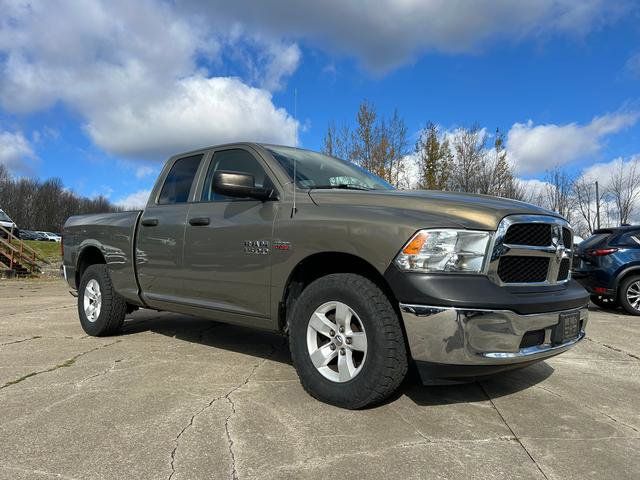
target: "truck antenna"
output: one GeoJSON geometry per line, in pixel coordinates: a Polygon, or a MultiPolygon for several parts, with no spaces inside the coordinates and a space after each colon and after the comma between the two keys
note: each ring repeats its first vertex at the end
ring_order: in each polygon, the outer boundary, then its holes
{"type": "MultiPolygon", "coordinates": [[[[297,213],[296,200],[296,190],[297,164],[297,160],[295,155],[293,161],[293,185],[292,183],[293,191],[293,202],[292,207],[291,214],[290,218],[293,218],[294,214],[297,213]]],[[[294,88],[294,119],[296,122],[296,134],[297,132],[297,88],[294,88]]]]}

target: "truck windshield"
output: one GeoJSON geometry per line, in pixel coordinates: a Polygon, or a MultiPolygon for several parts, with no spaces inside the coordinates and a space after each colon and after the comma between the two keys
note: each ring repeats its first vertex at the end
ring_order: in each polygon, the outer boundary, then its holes
{"type": "Polygon", "coordinates": [[[7,222],[12,222],[12,221],[8,215],[6,213],[1,210],[0,211],[0,221],[7,222]]]}
{"type": "Polygon", "coordinates": [[[394,187],[379,177],[352,163],[333,157],[311,151],[289,147],[271,146],[264,146],[288,174],[289,178],[293,179],[295,162],[296,181],[297,187],[311,189],[343,189],[368,190],[393,189],[394,187]]]}

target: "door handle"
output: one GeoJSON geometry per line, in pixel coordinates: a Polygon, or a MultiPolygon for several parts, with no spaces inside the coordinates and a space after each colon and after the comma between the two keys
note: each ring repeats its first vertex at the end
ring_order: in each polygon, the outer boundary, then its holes
{"type": "Polygon", "coordinates": [[[157,218],[146,218],[141,221],[141,225],[146,226],[156,226],[160,223],[159,222],[157,218]]]}
{"type": "Polygon", "coordinates": [[[189,224],[193,226],[205,226],[210,224],[210,219],[207,217],[194,217],[189,220],[189,224]]]}

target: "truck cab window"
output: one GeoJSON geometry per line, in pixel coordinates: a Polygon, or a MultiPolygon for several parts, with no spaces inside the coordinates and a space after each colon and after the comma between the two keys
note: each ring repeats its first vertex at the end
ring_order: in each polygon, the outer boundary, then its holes
{"type": "Polygon", "coordinates": [[[218,194],[213,191],[213,178],[216,171],[221,170],[239,172],[253,175],[256,188],[257,187],[273,188],[273,184],[259,163],[250,152],[240,149],[230,149],[217,152],[214,155],[208,170],[203,189],[201,200],[205,202],[214,201],[232,201],[238,199],[218,194]]]}
{"type": "Polygon", "coordinates": [[[162,188],[158,201],[159,204],[169,204],[184,203],[188,201],[188,196],[196,174],[199,164],[203,157],[202,154],[182,158],[176,161],[171,168],[162,188]]]}

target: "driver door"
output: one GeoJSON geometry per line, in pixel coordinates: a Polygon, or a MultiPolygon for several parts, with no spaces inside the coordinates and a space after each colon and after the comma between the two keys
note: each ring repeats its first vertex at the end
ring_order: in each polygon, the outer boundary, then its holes
{"type": "Polygon", "coordinates": [[[274,223],[278,210],[278,201],[261,201],[249,198],[226,197],[213,191],[213,176],[216,171],[224,170],[247,173],[253,176],[257,187],[274,187],[273,182],[263,161],[248,148],[234,147],[217,150],[212,155],[198,201],[191,204],[187,216],[184,255],[184,273],[185,289],[191,297],[188,302],[192,305],[239,315],[268,318],[270,312],[269,303],[269,285],[271,262],[270,250],[274,223]],[[262,248],[250,248],[258,243],[262,248]]]}

